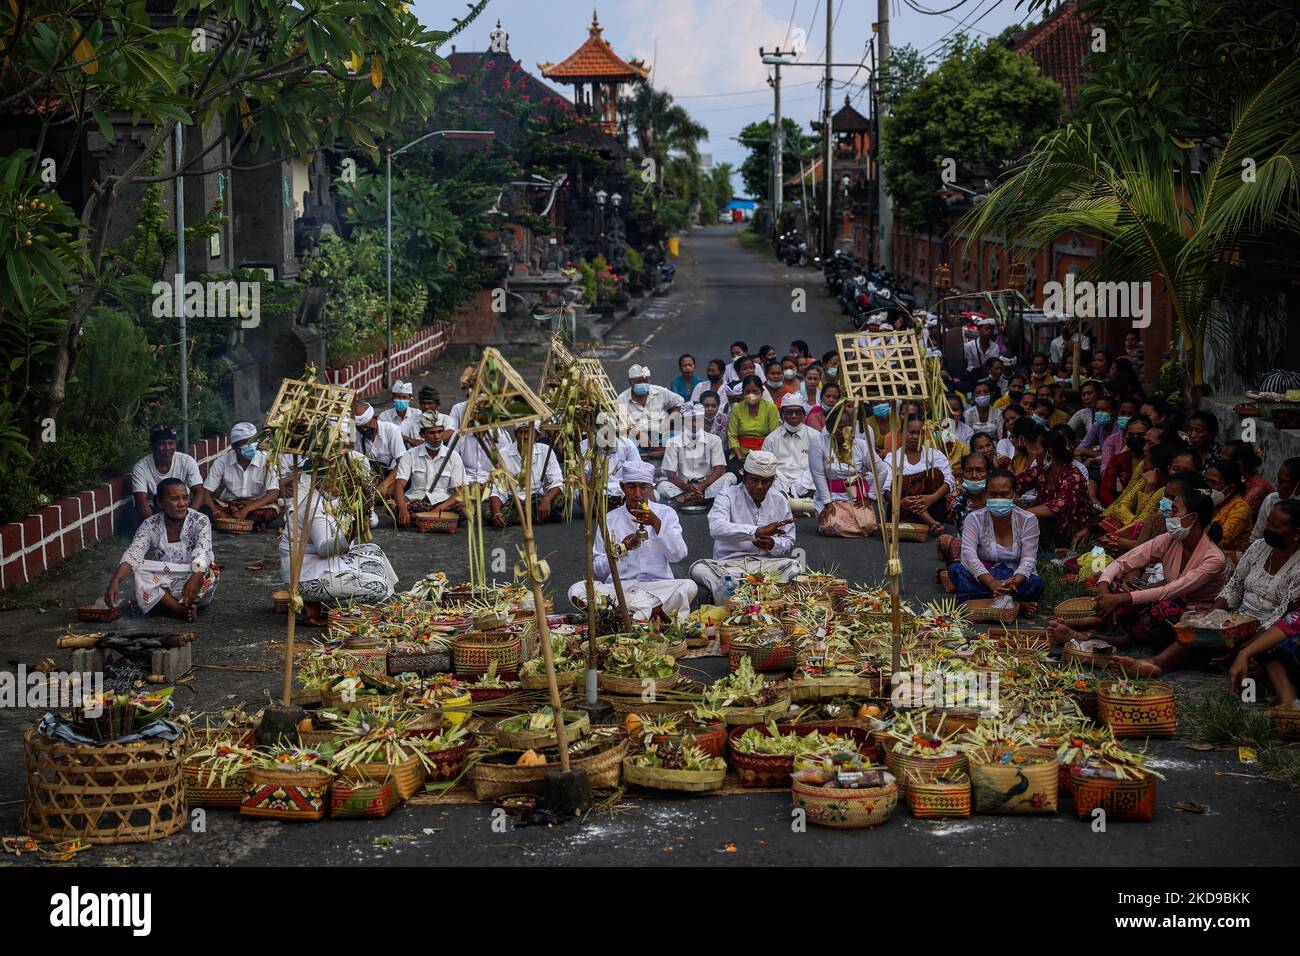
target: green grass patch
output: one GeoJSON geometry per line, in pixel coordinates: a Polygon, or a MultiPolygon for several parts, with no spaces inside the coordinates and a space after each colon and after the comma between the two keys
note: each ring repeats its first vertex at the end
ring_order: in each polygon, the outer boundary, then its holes
{"type": "Polygon", "coordinates": [[[1235,695],[1223,689],[1204,692],[1199,698],[1191,698],[1180,702],[1179,722],[1183,731],[1192,739],[1209,744],[1263,747],[1275,743],[1280,739],[1267,715],[1260,706],[1245,704],[1235,695]]]}
{"type": "Polygon", "coordinates": [[[773,258],[773,251],[769,238],[750,230],[745,230],[738,234],[739,244],[748,251],[768,256],[773,258]]]}

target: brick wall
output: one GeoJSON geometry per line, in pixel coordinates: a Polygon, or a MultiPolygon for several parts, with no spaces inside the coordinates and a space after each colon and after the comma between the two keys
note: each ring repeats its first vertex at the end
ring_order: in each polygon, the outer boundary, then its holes
{"type": "MultiPolygon", "coordinates": [[[[129,475],[120,475],[97,487],[63,498],[18,522],[0,525],[0,591],[14,584],[27,582],[58,565],[63,561],[113,534],[134,505],[129,486],[129,475]]],[[[206,476],[208,466],[229,445],[228,436],[214,436],[200,440],[188,450],[197,459],[202,473],[206,476]]]]}
{"type": "MultiPolygon", "coordinates": [[[[411,371],[425,367],[445,351],[447,344],[446,328],[443,323],[439,322],[394,345],[392,364],[394,380],[411,371]]],[[[340,368],[326,368],[326,381],[331,384],[355,389],[359,398],[377,394],[383,389],[384,355],[382,349],[340,368]]]]}

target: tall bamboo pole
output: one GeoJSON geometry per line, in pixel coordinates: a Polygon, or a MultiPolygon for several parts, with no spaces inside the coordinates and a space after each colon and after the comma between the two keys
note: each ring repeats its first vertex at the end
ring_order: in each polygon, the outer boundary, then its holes
{"type": "Polygon", "coordinates": [[[306,544],[311,517],[311,497],[317,494],[314,481],[309,483],[305,508],[299,504],[299,483],[303,476],[301,472],[294,477],[293,489],[294,521],[295,530],[290,549],[289,613],[287,617],[287,629],[282,694],[282,703],[286,708],[292,704],[292,694],[295,634],[301,569],[305,554],[306,544]]]}

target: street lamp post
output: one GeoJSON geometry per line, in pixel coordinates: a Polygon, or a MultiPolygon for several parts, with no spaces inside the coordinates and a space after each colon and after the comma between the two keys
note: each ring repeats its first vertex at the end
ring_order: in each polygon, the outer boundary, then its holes
{"type": "Polygon", "coordinates": [[[478,141],[490,141],[495,139],[495,131],[455,130],[436,130],[423,135],[395,150],[390,145],[386,152],[386,344],[384,366],[384,387],[392,387],[392,282],[392,195],[391,186],[393,158],[428,139],[440,136],[447,139],[478,141]]]}

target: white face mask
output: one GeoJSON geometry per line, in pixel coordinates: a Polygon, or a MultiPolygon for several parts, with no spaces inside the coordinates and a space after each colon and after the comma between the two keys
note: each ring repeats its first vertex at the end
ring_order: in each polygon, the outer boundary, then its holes
{"type": "Polygon", "coordinates": [[[1166,516],[1166,531],[1170,537],[1177,541],[1185,539],[1191,531],[1190,527],[1183,525],[1183,518],[1172,516],[1166,516]]]}
{"type": "Polygon", "coordinates": [[[1210,494],[1213,505],[1217,508],[1222,504],[1226,497],[1225,491],[1215,489],[1211,491],[1210,494]]]}

